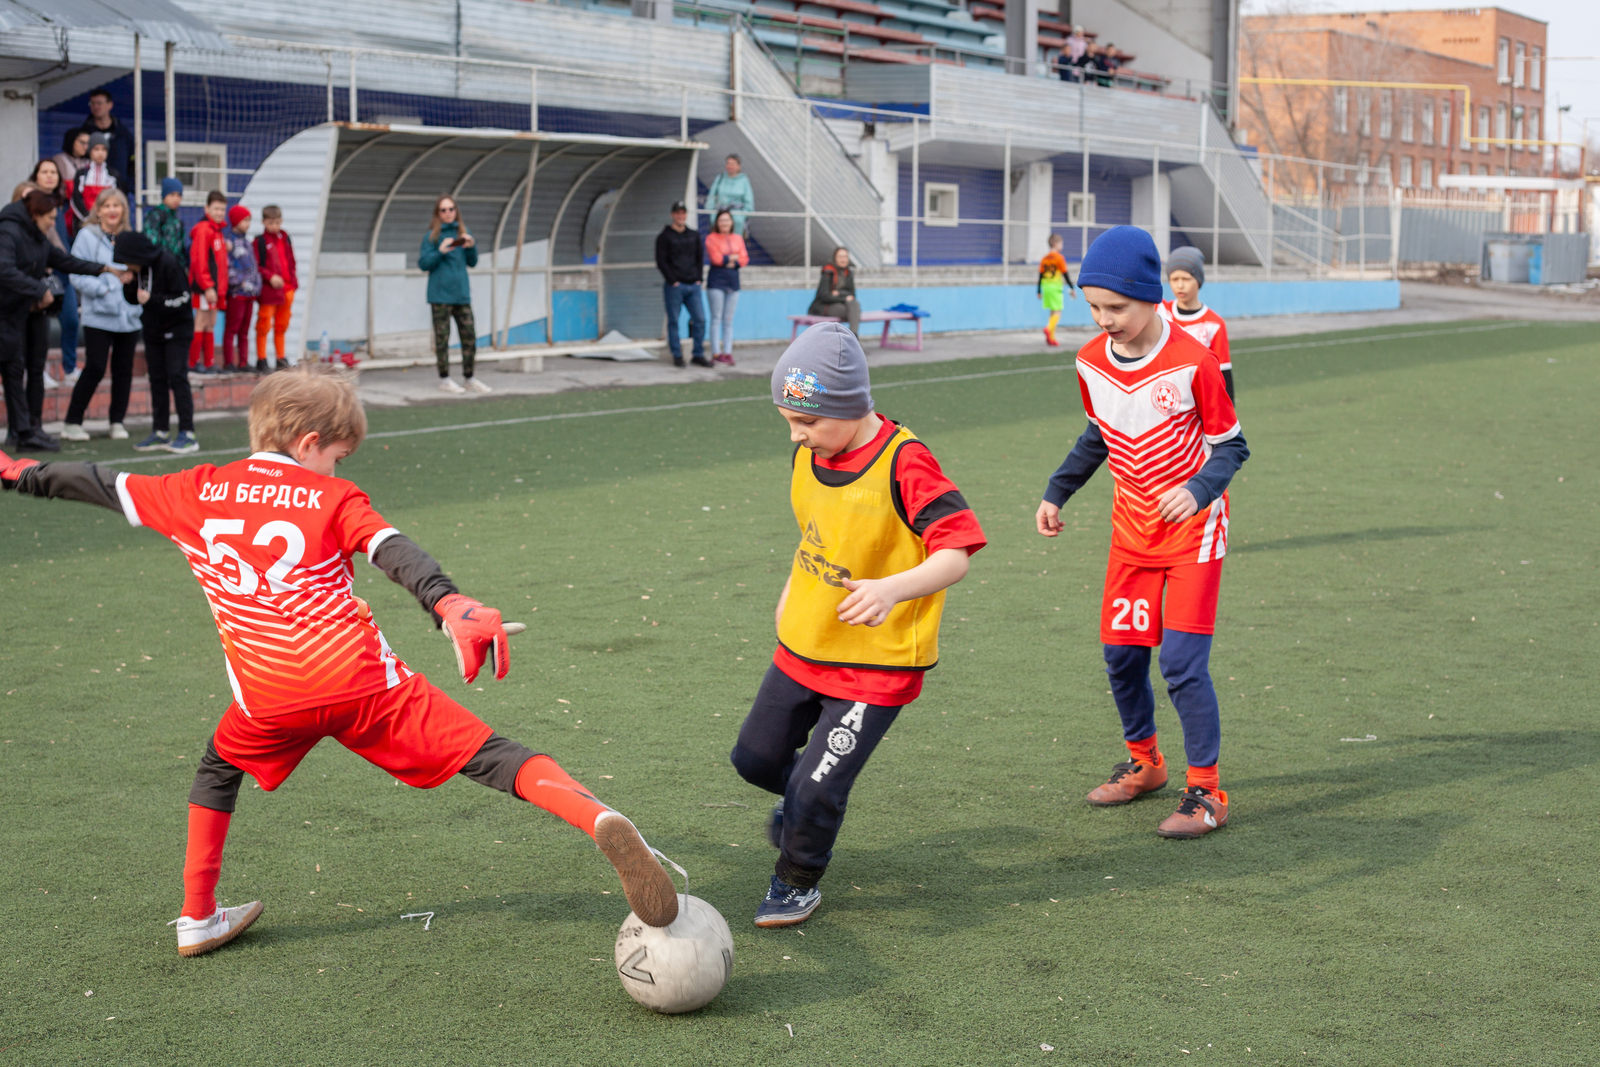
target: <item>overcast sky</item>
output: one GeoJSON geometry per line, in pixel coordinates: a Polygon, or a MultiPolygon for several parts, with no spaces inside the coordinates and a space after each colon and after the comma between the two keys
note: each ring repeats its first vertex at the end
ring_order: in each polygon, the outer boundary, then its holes
{"type": "MultiPolygon", "coordinates": [[[[1574,56],[1600,57],[1600,4],[1590,0],[1512,0],[1499,6],[1506,10],[1548,23],[1548,50],[1551,57],[1574,56]]],[[[1558,61],[1549,63],[1546,93],[1549,115],[1547,135],[1554,140],[1556,133],[1556,104],[1573,106],[1564,116],[1563,134],[1565,140],[1578,141],[1583,118],[1590,118],[1591,141],[1600,136],[1600,60],[1558,61]]],[[[1443,9],[1453,6],[1447,3],[1394,0],[1379,3],[1339,0],[1241,0],[1244,14],[1259,14],[1280,10],[1311,12],[1404,10],[1409,9],[1443,9]]]]}

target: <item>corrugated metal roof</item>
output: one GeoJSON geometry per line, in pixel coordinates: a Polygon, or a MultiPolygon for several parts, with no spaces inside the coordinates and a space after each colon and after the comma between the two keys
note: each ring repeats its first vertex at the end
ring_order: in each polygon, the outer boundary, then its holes
{"type": "Polygon", "coordinates": [[[154,40],[175,42],[209,48],[228,48],[227,42],[212,26],[167,0],[52,0],[47,4],[34,0],[0,0],[0,32],[33,26],[61,29],[90,29],[123,28],[154,40]]]}

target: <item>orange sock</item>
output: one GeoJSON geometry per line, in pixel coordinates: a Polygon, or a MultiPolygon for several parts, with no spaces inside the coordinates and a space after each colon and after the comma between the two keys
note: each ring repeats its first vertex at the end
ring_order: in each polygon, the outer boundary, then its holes
{"type": "Polygon", "coordinates": [[[1126,741],[1125,743],[1134,761],[1156,768],[1164,766],[1164,758],[1157,748],[1157,735],[1153,734],[1149,737],[1138,741],[1126,741]]]}
{"type": "Polygon", "coordinates": [[[1218,770],[1216,764],[1209,767],[1188,767],[1186,777],[1186,785],[1190,787],[1201,787],[1215,794],[1220,794],[1218,770]]]}
{"type": "Polygon", "coordinates": [[[569,775],[549,756],[539,755],[525,761],[515,779],[515,788],[518,796],[556,815],[593,837],[595,821],[602,812],[613,810],[596,800],[588,790],[569,775]]]}
{"type": "Polygon", "coordinates": [[[181,915],[202,920],[216,911],[215,889],[220,877],[221,859],[231,818],[230,813],[190,804],[184,874],[185,899],[181,915]]]}

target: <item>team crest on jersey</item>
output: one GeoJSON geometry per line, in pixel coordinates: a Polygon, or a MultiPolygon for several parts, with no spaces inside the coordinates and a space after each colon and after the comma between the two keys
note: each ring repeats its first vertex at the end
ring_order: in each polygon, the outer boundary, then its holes
{"type": "Polygon", "coordinates": [[[781,400],[796,407],[817,408],[821,405],[811,401],[811,397],[819,393],[826,393],[827,389],[812,372],[805,372],[798,368],[792,368],[784,380],[781,400]]]}
{"type": "Polygon", "coordinates": [[[1182,395],[1177,386],[1168,380],[1161,380],[1154,385],[1151,391],[1151,404],[1164,415],[1171,415],[1180,408],[1182,401],[1182,395]]]}

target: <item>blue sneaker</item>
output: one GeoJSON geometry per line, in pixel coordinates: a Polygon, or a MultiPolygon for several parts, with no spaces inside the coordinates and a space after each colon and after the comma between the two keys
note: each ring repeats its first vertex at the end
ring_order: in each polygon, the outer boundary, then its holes
{"type": "Polygon", "coordinates": [[[773,808],[767,824],[767,835],[772,847],[781,849],[781,844],[784,806],[782,800],[773,808]]]}
{"type": "Polygon", "coordinates": [[[806,920],[820,904],[821,894],[818,888],[803,889],[784,883],[774,874],[766,896],[759,908],[754,921],[758,928],[772,928],[796,925],[806,920]]]}
{"type": "Polygon", "coordinates": [[[197,452],[200,446],[197,437],[190,433],[180,431],[167,447],[170,452],[177,454],[187,454],[197,452]]]}
{"type": "Polygon", "coordinates": [[[170,444],[170,435],[165,432],[152,432],[148,437],[133,446],[136,451],[149,452],[167,450],[170,444]]]}

